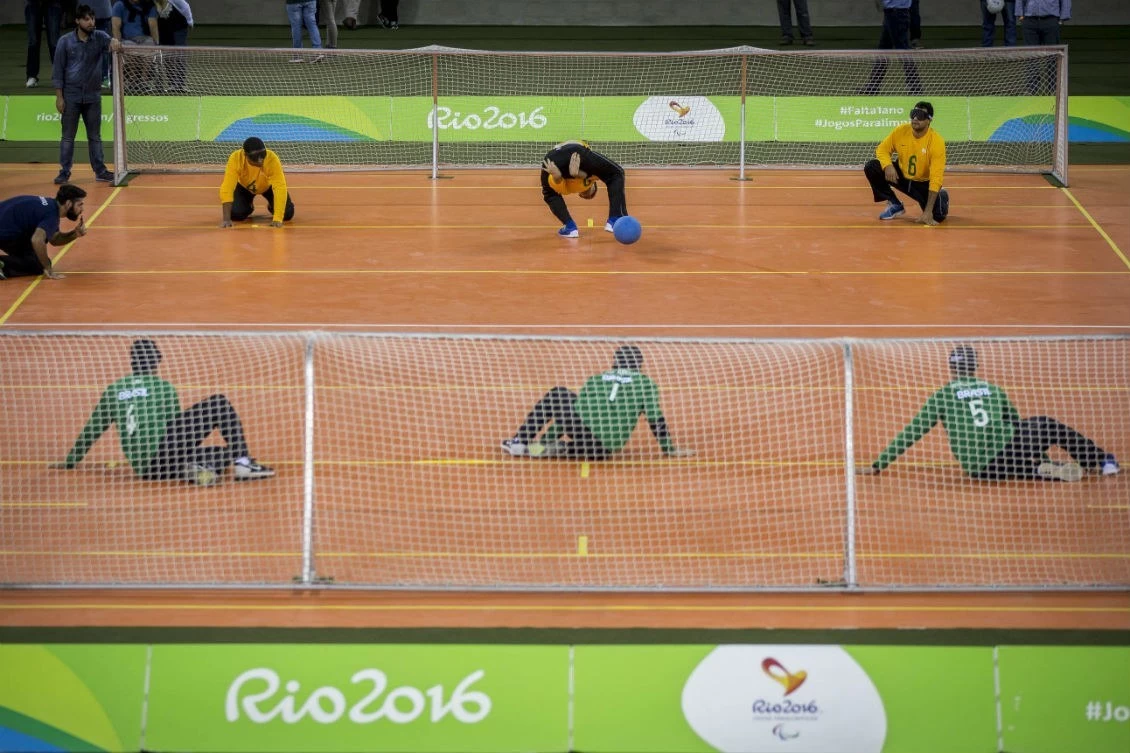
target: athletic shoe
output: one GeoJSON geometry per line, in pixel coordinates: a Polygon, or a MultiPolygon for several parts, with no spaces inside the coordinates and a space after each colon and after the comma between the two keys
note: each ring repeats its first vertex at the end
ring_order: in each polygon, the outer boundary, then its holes
{"type": "Polygon", "coordinates": [[[377,19],[379,25],[386,29],[390,28],[391,24],[389,20],[385,16],[378,14],[377,19]]]}
{"type": "Polygon", "coordinates": [[[69,173],[63,172],[61,171],[55,178],[53,182],[57,185],[61,185],[67,183],[70,179],[69,173]]]}
{"type": "Polygon", "coordinates": [[[793,37],[782,37],[780,41],[780,45],[785,46],[793,45],[794,41],[793,37]]]}
{"type": "Polygon", "coordinates": [[[249,464],[236,463],[234,466],[234,477],[236,481],[245,481],[272,478],[275,474],[275,470],[251,460],[249,464]]]}
{"type": "Polygon", "coordinates": [[[112,183],[114,180],[114,175],[108,171],[104,171],[104,172],[96,174],[95,180],[98,182],[112,183]]]}
{"type": "Polygon", "coordinates": [[[558,235],[563,238],[575,238],[579,237],[579,232],[575,222],[571,221],[558,230],[558,235]]]}
{"type": "Polygon", "coordinates": [[[33,76],[28,78],[25,85],[26,88],[34,88],[38,86],[38,78],[33,76]]]}
{"type": "Polygon", "coordinates": [[[289,61],[289,63],[303,63],[303,58],[299,57],[292,57],[289,61]]]}
{"type": "Polygon", "coordinates": [[[1119,474],[1120,470],[1120,466],[1113,454],[1107,454],[1100,469],[1103,476],[1119,474]]]}
{"type": "Polygon", "coordinates": [[[311,63],[316,63],[320,62],[324,60],[326,56],[323,54],[318,54],[312,59],[311,63]]]}
{"type": "Polygon", "coordinates": [[[516,438],[505,439],[500,445],[503,451],[508,453],[513,456],[525,456],[529,454],[527,445],[516,438]]]}
{"type": "Polygon", "coordinates": [[[807,38],[803,39],[803,45],[806,46],[815,46],[815,42],[814,39],[810,38],[807,38]]]}
{"type": "Polygon", "coordinates": [[[354,17],[348,16],[343,19],[343,25],[346,29],[353,30],[357,29],[357,19],[354,17]]]}
{"type": "Polygon", "coordinates": [[[1042,463],[1038,466],[1037,473],[1039,477],[1048,480],[1056,480],[1066,482],[1077,482],[1081,480],[1083,475],[1083,469],[1077,462],[1068,462],[1064,463],[1048,461],[1042,463]]]}
{"type": "Polygon", "coordinates": [[[101,88],[106,89],[111,88],[111,82],[110,78],[104,78],[101,83],[101,88]]]}
{"type": "Polygon", "coordinates": [[[888,207],[879,215],[879,219],[885,221],[892,220],[903,215],[905,212],[905,208],[901,203],[893,202],[888,202],[888,207]]]}
{"type": "Polygon", "coordinates": [[[207,487],[219,484],[222,480],[220,474],[213,469],[203,464],[190,464],[185,467],[183,475],[184,480],[195,485],[207,487]]]}
{"type": "Polygon", "coordinates": [[[936,205],[943,220],[948,216],[949,210],[949,197],[948,192],[945,188],[939,189],[939,192],[936,201],[936,205]]]}
{"type": "Polygon", "coordinates": [[[0,260],[0,280],[5,280],[7,279],[5,274],[4,273],[4,262],[0,260]]]}
{"type": "Polygon", "coordinates": [[[617,216],[615,217],[609,217],[606,221],[604,228],[606,232],[614,232],[614,226],[621,217],[617,216]]]}
{"type": "Polygon", "coordinates": [[[389,25],[390,30],[398,30],[399,26],[398,22],[390,22],[390,27],[389,25]]]}

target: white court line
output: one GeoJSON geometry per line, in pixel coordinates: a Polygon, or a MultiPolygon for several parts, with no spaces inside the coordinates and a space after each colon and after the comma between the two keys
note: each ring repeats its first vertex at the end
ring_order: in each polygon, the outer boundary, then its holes
{"type": "Polygon", "coordinates": [[[202,328],[244,329],[263,328],[289,332],[306,329],[422,329],[435,332],[466,329],[543,329],[552,330],[575,329],[692,329],[697,330],[756,329],[1030,329],[1114,330],[1130,332],[1130,324],[957,324],[945,323],[923,324],[849,324],[842,323],[770,324],[674,324],[670,323],[622,324],[597,323],[583,324],[554,323],[549,324],[482,323],[478,324],[457,323],[395,323],[383,322],[361,323],[317,323],[305,322],[289,324],[284,322],[259,323],[199,322],[58,322],[33,323],[21,322],[16,325],[9,325],[8,331],[29,328],[45,328],[59,330],[76,328],[121,329],[202,328]]]}

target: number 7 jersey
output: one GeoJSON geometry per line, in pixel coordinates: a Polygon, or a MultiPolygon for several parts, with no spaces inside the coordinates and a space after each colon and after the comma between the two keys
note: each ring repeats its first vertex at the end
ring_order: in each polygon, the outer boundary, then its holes
{"type": "Polygon", "coordinates": [[[631,369],[616,369],[589,378],[579,393],[576,409],[584,423],[592,432],[604,448],[611,452],[619,451],[628,441],[637,424],[641,412],[651,424],[662,418],[658,386],[647,376],[631,369]]]}
{"type": "Polygon", "coordinates": [[[1020,419],[1019,413],[1002,389],[986,381],[970,377],[964,377],[955,380],[933,393],[919,412],[880,455],[874,466],[881,471],[908,449],[941,420],[946,431],[951,451],[966,473],[974,474],[984,469],[1012,439],[1016,424],[1020,419]]]}

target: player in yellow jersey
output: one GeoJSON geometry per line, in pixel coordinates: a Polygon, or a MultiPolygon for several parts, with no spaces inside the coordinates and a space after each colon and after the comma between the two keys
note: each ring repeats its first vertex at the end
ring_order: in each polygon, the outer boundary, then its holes
{"type": "Polygon", "coordinates": [[[555,146],[545,157],[542,164],[541,179],[543,198],[556,218],[564,224],[558,233],[561,237],[574,238],[579,236],[578,229],[567,208],[563,196],[574,193],[585,199],[591,199],[597,194],[597,180],[605,183],[609,199],[609,215],[604,229],[611,233],[616,220],[627,214],[624,190],[624,172],[622,167],[612,160],[594,151],[583,141],[567,141],[555,146]]]}
{"type": "Polygon", "coordinates": [[[232,227],[234,221],[241,221],[250,217],[253,211],[253,203],[255,195],[262,195],[267,201],[268,210],[272,215],[271,227],[280,228],[294,217],[295,207],[288,189],[280,159],[274,151],[267,149],[260,138],[252,136],[245,140],[241,149],[234,151],[229,157],[220,189],[222,212],[221,228],[232,227]]]}
{"type": "Polygon", "coordinates": [[[896,127],[876,148],[876,158],[865,164],[864,171],[873,190],[875,202],[887,201],[888,206],[879,216],[879,220],[892,220],[904,214],[905,208],[894,191],[895,188],[914,199],[923,210],[916,221],[928,225],[936,225],[947,218],[949,210],[949,197],[947,191],[942,187],[946,163],[946,151],[944,139],[931,126],[935,111],[930,102],[920,101],[911,110],[909,123],[896,127]]]}

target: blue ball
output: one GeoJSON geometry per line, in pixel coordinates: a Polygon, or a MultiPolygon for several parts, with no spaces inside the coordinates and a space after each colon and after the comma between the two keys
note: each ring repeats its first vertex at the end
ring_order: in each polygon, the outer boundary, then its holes
{"type": "Polygon", "coordinates": [[[616,240],[621,243],[627,245],[633,244],[639,240],[642,233],[642,229],[638,220],[631,216],[621,216],[615,223],[613,227],[613,233],[616,240]]]}

